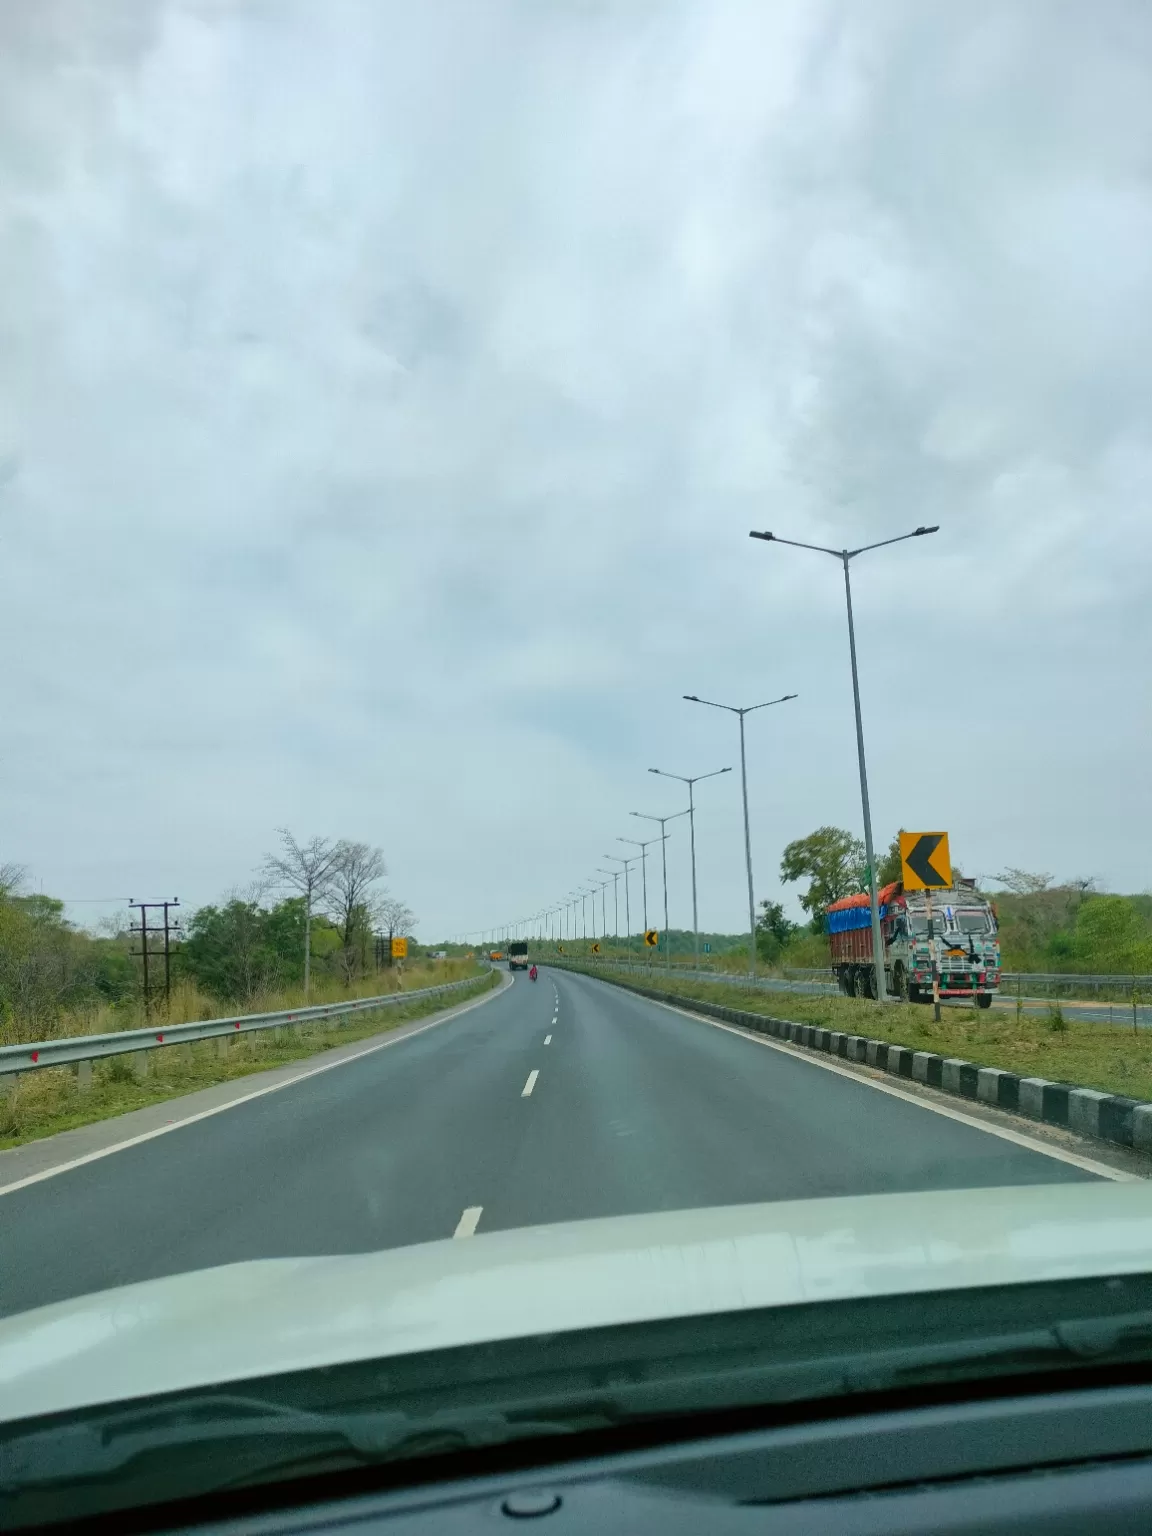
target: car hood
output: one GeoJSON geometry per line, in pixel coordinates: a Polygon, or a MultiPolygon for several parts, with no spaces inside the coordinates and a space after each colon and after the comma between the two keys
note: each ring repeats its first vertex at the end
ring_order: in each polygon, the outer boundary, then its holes
{"type": "Polygon", "coordinates": [[[350,1256],[267,1259],[177,1274],[34,1309],[0,1321],[0,1421],[339,1363],[570,1330],[817,1301],[1152,1271],[1152,1186],[1140,1181],[836,1198],[677,1211],[526,1228],[350,1256]]]}

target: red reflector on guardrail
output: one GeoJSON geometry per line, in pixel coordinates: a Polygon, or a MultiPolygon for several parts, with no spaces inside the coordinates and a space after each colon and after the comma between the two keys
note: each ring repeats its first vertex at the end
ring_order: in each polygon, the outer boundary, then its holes
{"type": "Polygon", "coordinates": [[[31,1059],[33,1063],[38,1062],[39,1058],[39,1051],[33,1051],[31,1054],[31,1059]]]}

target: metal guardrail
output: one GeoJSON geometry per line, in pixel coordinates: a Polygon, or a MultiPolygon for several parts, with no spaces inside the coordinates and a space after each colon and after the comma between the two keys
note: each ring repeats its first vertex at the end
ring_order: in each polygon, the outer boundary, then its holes
{"type": "Polygon", "coordinates": [[[472,977],[436,986],[346,1002],[259,1014],[249,1014],[217,1019],[36,1042],[0,1047],[0,1077],[141,1051],[281,1027],[301,1025],[350,1014],[378,1010],[442,994],[453,993],[475,984],[483,977],[472,977]]]}

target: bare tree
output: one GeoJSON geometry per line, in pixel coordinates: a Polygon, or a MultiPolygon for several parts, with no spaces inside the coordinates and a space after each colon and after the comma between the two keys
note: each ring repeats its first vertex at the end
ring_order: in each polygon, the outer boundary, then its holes
{"type": "Polygon", "coordinates": [[[273,882],[286,886],[300,894],[304,900],[304,995],[309,996],[311,961],[311,919],[314,907],[327,893],[331,885],[340,856],[341,844],[317,837],[302,846],[287,829],[277,828],[283,849],[280,853],[266,855],[262,868],[263,875],[273,882]]]}
{"type": "Polygon", "coordinates": [[[414,928],[416,919],[410,908],[403,901],[389,895],[385,895],[372,904],[372,915],[390,942],[396,935],[407,935],[414,928]]]}
{"type": "Polygon", "coordinates": [[[13,862],[0,864],[0,900],[17,894],[26,877],[26,871],[24,867],[13,862]]]}
{"type": "Polygon", "coordinates": [[[1014,867],[1010,867],[990,878],[1005,886],[1013,893],[1019,895],[1036,895],[1050,889],[1054,877],[1048,873],[1032,873],[1014,867]]]}
{"type": "Polygon", "coordinates": [[[344,950],[351,947],[357,915],[367,916],[370,907],[371,887],[386,874],[383,851],[362,842],[342,840],[337,844],[337,854],[327,892],[332,918],[341,932],[344,950]]]}

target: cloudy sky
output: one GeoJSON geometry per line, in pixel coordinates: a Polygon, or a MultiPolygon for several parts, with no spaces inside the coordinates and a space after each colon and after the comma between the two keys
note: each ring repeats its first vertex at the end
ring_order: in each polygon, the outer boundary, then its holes
{"type": "MultiPolygon", "coordinates": [[[[248,880],[278,827],[378,842],[427,939],[534,913],[585,880],[640,824],[627,813],[679,810],[682,788],[645,770],[697,774],[738,762],[735,719],[680,701],[688,692],[739,704],[799,693],[748,723],[757,896],[777,896],[780,848],[823,822],[861,827],[841,572],[829,557],[748,541],[750,527],[841,547],[939,522],[940,534],[860,559],[854,585],[875,829],[946,828],[967,872],[1023,866],[1137,891],[1150,885],[1147,816],[1152,510],[1152,9],[1142,0],[623,3],[526,0],[39,0],[0,9],[0,851],[90,921],[101,897],[212,899],[248,880]]],[[[745,909],[737,774],[698,788],[701,925],[736,929],[745,909]]],[[[673,924],[690,921],[686,837],[668,844],[673,924]]]]}

